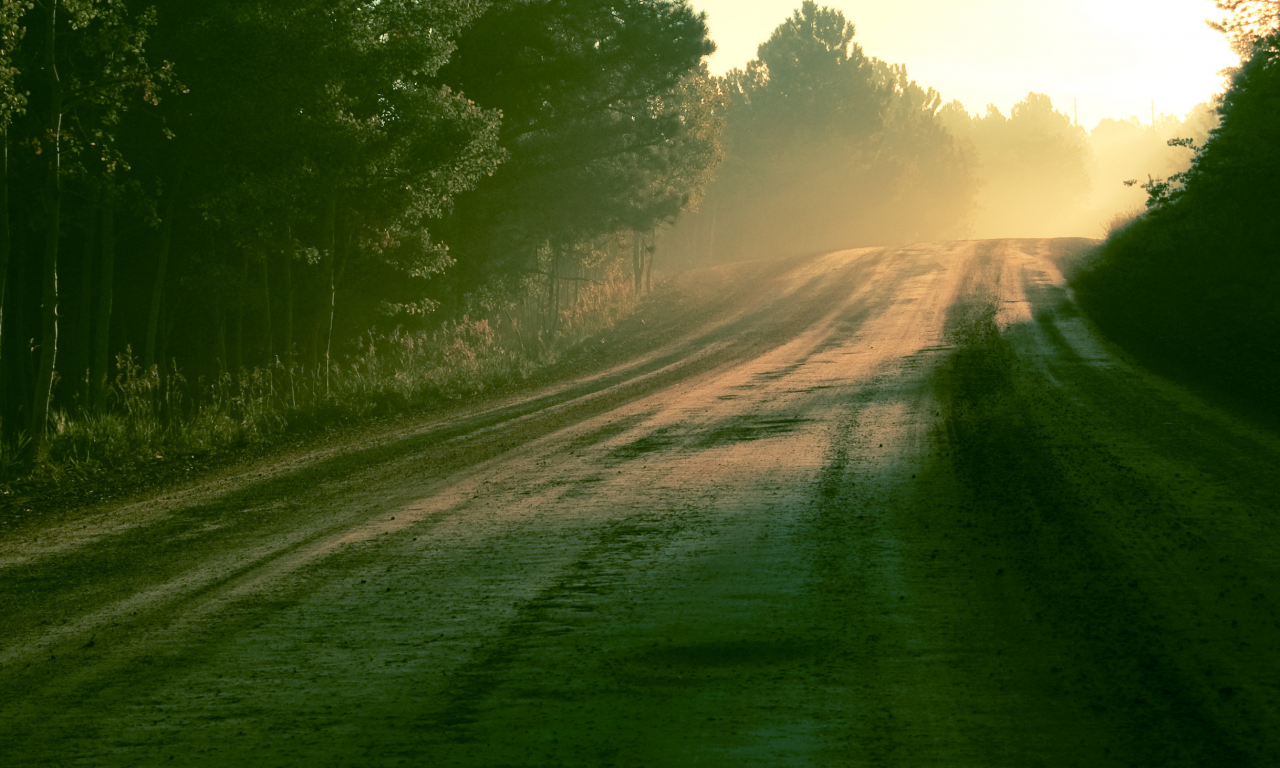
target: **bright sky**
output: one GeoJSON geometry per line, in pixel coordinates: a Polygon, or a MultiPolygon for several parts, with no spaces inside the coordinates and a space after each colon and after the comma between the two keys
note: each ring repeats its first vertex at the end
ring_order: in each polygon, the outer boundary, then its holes
{"type": "MultiPolygon", "coordinates": [[[[1073,99],[1078,99],[1080,124],[1091,130],[1103,117],[1150,119],[1152,99],[1157,112],[1181,116],[1222,88],[1221,69],[1238,64],[1223,35],[1209,29],[1203,21],[1221,15],[1209,0],[817,0],[840,10],[857,28],[855,39],[868,55],[893,63],[905,63],[912,80],[940,91],[945,102],[958,98],[971,113],[981,113],[992,102],[1005,114],[1030,91],[1049,94],[1056,108],[1071,115],[1073,99]]],[[[755,57],[757,46],[801,4],[801,0],[690,0],[694,8],[707,11],[711,35],[720,48],[709,62],[713,73],[720,74],[755,57]]]]}

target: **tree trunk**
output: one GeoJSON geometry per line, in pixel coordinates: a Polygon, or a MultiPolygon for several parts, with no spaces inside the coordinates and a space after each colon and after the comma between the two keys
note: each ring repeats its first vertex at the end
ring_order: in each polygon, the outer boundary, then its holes
{"type": "Polygon", "coordinates": [[[559,303],[559,248],[552,247],[550,252],[551,264],[550,262],[548,279],[549,283],[549,295],[548,300],[550,315],[548,322],[548,342],[553,337],[558,327],[559,303]]]}
{"type": "Polygon", "coordinates": [[[176,320],[171,311],[162,306],[157,343],[157,357],[162,389],[170,384],[168,373],[172,371],[172,359],[167,352],[168,346],[176,320]]]}
{"type": "MultiPolygon", "coordinates": [[[[0,141],[3,145],[0,149],[0,350],[3,350],[4,332],[4,325],[7,279],[11,249],[11,240],[8,193],[8,134],[6,129],[0,133],[0,141]]],[[[4,360],[2,351],[0,351],[0,381],[3,381],[4,369],[4,360]]]]}
{"type": "Polygon", "coordinates": [[[45,194],[45,205],[47,217],[41,281],[41,350],[34,397],[30,432],[41,444],[46,440],[48,415],[52,393],[57,360],[58,338],[58,288],[57,265],[60,231],[60,191],[57,179],[58,171],[55,163],[50,166],[53,180],[48,182],[45,194]]]}
{"type": "Polygon", "coordinates": [[[47,160],[44,200],[46,228],[42,270],[42,325],[40,362],[37,376],[30,429],[32,437],[42,446],[46,441],[48,416],[56,368],[58,336],[58,298],[57,265],[61,218],[60,157],[60,133],[62,118],[62,89],[56,67],[56,17],[58,0],[50,0],[48,7],[49,16],[44,61],[50,100],[46,126],[54,141],[53,156],[47,160]]]}
{"type": "Polygon", "coordinates": [[[292,258],[293,252],[291,230],[291,226],[286,226],[285,233],[284,268],[284,278],[283,295],[285,303],[283,310],[284,327],[282,340],[286,364],[291,367],[293,362],[295,353],[293,333],[294,329],[294,297],[292,281],[292,258]]]}
{"type": "Polygon", "coordinates": [[[34,383],[34,368],[32,362],[32,350],[27,340],[34,336],[30,307],[34,300],[33,292],[29,289],[31,261],[29,254],[27,227],[20,225],[10,231],[13,254],[18,254],[9,261],[13,274],[6,288],[6,301],[8,309],[7,336],[3,339],[7,353],[0,383],[0,398],[3,402],[3,439],[12,440],[28,427],[30,419],[29,408],[32,402],[32,387],[34,383]]]}
{"type": "Polygon", "coordinates": [[[170,369],[165,365],[170,359],[167,355],[167,349],[174,323],[171,318],[172,313],[162,306],[157,341],[157,359],[159,387],[152,405],[164,423],[170,423],[175,414],[173,409],[174,399],[171,395],[169,388],[173,383],[168,374],[170,369]]]}
{"type": "Polygon", "coordinates": [[[634,291],[634,295],[639,296],[642,288],[643,266],[642,236],[640,232],[634,231],[632,239],[632,258],[634,291]]]}
{"type": "Polygon", "coordinates": [[[313,345],[315,349],[314,354],[319,364],[319,347],[320,335],[328,320],[329,332],[325,337],[325,346],[323,360],[326,398],[330,390],[330,364],[332,323],[335,299],[336,233],[337,208],[340,186],[334,181],[327,198],[324,223],[323,238],[325,249],[322,261],[322,282],[325,292],[322,296],[321,311],[317,313],[313,345]],[[327,303],[328,307],[327,313],[323,308],[327,303]]]}
{"type": "Polygon", "coordinates": [[[158,350],[157,355],[159,374],[159,383],[161,396],[160,401],[157,405],[162,416],[166,420],[174,419],[175,413],[173,406],[176,399],[172,395],[171,388],[174,384],[174,378],[170,374],[176,372],[176,365],[172,357],[168,356],[168,347],[176,320],[171,309],[162,307],[157,342],[158,350]]]}
{"type": "MultiPolygon", "coordinates": [[[[322,330],[328,317],[324,305],[332,303],[332,296],[336,255],[336,222],[338,191],[338,185],[334,183],[327,197],[322,235],[323,247],[321,265],[322,292],[314,323],[312,337],[312,367],[320,365],[322,361],[320,345],[322,330]]],[[[325,378],[328,382],[328,367],[327,351],[322,363],[326,366],[325,378]]]]}
{"type": "MultiPolygon", "coordinates": [[[[466,293],[470,283],[468,273],[475,267],[474,256],[475,249],[470,248],[466,238],[474,233],[469,225],[471,208],[466,202],[459,202],[455,210],[454,220],[456,221],[455,232],[450,242],[458,245],[458,249],[462,254],[462,258],[456,258],[453,270],[453,317],[455,321],[461,321],[466,307],[466,293]]],[[[537,265],[535,247],[535,267],[537,265]]]]}
{"type": "Polygon", "coordinates": [[[263,342],[263,350],[262,363],[265,368],[270,368],[273,358],[273,335],[271,304],[271,296],[268,265],[270,261],[265,254],[261,261],[261,280],[263,307],[263,327],[261,335],[263,342]]]}
{"type": "Polygon", "coordinates": [[[150,302],[144,348],[143,365],[145,370],[149,371],[156,361],[155,354],[156,339],[160,314],[160,309],[164,296],[165,281],[170,251],[173,219],[176,208],[175,200],[179,192],[185,170],[185,159],[180,165],[173,184],[166,196],[160,234],[157,265],[150,302]]]}
{"type": "Polygon", "coordinates": [[[710,263],[715,263],[715,257],[716,247],[715,243],[716,229],[716,223],[718,204],[713,204],[711,213],[710,224],[710,232],[708,254],[710,263]]]}
{"type": "Polygon", "coordinates": [[[77,346],[76,365],[77,377],[83,375],[83,388],[81,392],[82,407],[90,409],[94,386],[91,373],[92,363],[93,277],[95,235],[97,230],[92,215],[95,211],[95,206],[91,204],[84,228],[84,244],[79,293],[79,309],[77,313],[77,323],[76,338],[77,346]]]}
{"type": "Polygon", "coordinates": [[[242,267],[236,293],[232,340],[230,354],[230,370],[238,375],[243,365],[243,325],[245,302],[245,295],[247,288],[249,257],[247,249],[243,254],[242,267]]]}
{"type": "Polygon", "coordinates": [[[646,293],[652,293],[652,270],[655,254],[656,256],[656,230],[650,233],[647,261],[646,262],[645,277],[646,293]]]}
{"type": "Polygon", "coordinates": [[[329,371],[331,364],[331,353],[333,333],[336,310],[336,286],[341,280],[349,254],[354,232],[348,230],[341,255],[338,259],[330,283],[330,304],[328,330],[326,341],[326,394],[328,394],[329,384],[329,371]]]}
{"type": "Polygon", "coordinates": [[[215,309],[216,321],[215,344],[215,355],[219,368],[218,372],[219,386],[221,386],[221,380],[227,371],[227,355],[226,334],[225,311],[220,303],[215,309]]]}
{"type": "Polygon", "coordinates": [[[6,428],[12,394],[9,384],[10,374],[7,364],[8,360],[4,354],[5,334],[5,311],[7,300],[7,280],[12,243],[10,224],[8,189],[8,135],[7,128],[0,133],[0,141],[3,145],[0,149],[0,441],[6,441],[13,430],[6,428]]]}
{"type": "Polygon", "coordinates": [[[101,411],[105,405],[105,394],[109,377],[109,350],[111,323],[113,310],[115,241],[114,224],[114,198],[109,194],[103,199],[101,222],[101,261],[100,280],[92,362],[91,366],[92,398],[94,408],[101,411]]]}

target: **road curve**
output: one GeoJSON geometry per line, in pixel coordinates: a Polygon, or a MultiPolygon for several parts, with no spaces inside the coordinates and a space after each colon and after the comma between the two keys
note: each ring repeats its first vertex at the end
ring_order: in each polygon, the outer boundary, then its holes
{"type": "Polygon", "coordinates": [[[85,509],[0,531],[0,765],[509,766],[1280,766],[1280,532],[1280,438],[1241,422],[1126,361],[1080,318],[1060,271],[1079,241],[960,242],[850,251],[751,267],[749,284],[678,317],[649,317],[668,334],[630,359],[522,396],[303,454],[120,507],[85,509]]]}

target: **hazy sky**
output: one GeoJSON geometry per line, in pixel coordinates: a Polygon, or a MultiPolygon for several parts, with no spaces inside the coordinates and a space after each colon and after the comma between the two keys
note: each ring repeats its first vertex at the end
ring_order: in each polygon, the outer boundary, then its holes
{"type": "MultiPolygon", "coordinates": [[[[1222,88],[1218,71],[1238,63],[1222,35],[1209,29],[1203,20],[1220,15],[1209,0],[833,0],[817,3],[837,8],[858,28],[855,39],[871,57],[907,65],[909,75],[921,85],[938,89],[946,102],[958,98],[971,113],[985,112],[986,103],[994,103],[1005,114],[1031,90],[1049,95],[1058,109],[1071,114],[1073,98],[1078,98],[1080,124],[1091,130],[1103,117],[1150,119],[1152,99],[1157,112],[1181,115],[1222,88]]],[[[712,36],[720,48],[709,63],[716,75],[754,58],[757,46],[801,4],[801,0],[690,0],[694,7],[707,12],[712,36]]]]}

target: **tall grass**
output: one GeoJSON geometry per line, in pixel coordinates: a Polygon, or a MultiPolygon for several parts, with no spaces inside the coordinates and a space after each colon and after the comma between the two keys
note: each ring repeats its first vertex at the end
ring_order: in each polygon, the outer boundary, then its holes
{"type": "Polygon", "coordinates": [[[555,362],[562,352],[587,337],[599,334],[633,311],[636,301],[629,279],[618,270],[609,271],[606,278],[578,290],[571,306],[558,308],[554,330],[546,330],[507,314],[443,322],[432,330],[412,331],[399,327],[387,333],[370,332],[363,337],[357,351],[345,360],[313,369],[277,358],[270,366],[224,374],[213,381],[188,381],[177,368],[143,370],[130,349],[116,358],[116,376],[106,385],[105,406],[95,411],[79,407],[53,411],[47,444],[37,449],[26,436],[0,448],[0,484],[24,478],[55,481],[88,477],[114,468],[182,456],[203,455],[272,441],[292,431],[433,406],[520,382],[540,368],[555,362]]]}

